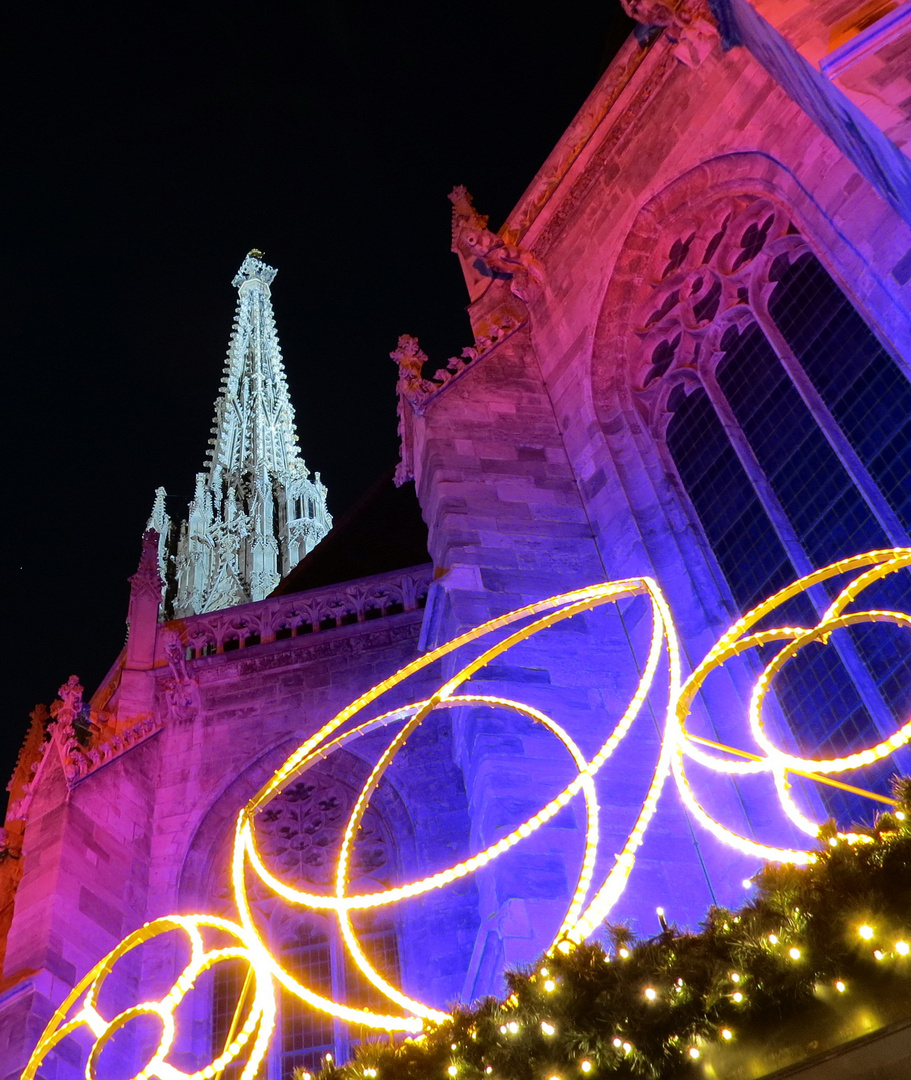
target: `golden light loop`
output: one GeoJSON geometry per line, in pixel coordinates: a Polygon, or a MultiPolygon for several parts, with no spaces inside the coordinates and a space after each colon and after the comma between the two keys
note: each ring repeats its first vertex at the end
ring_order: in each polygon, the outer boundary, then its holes
{"type": "Polygon", "coordinates": [[[727,776],[767,774],[785,815],[803,832],[814,837],[820,828],[799,809],[790,792],[790,774],[822,778],[879,760],[911,740],[911,720],[875,745],[838,758],[802,758],[777,747],[764,728],[762,709],[775,677],[807,644],[828,642],[833,633],[866,622],[888,623],[911,630],[911,614],[884,610],[848,611],[868,586],[911,565],[911,548],[875,551],[847,559],[803,577],[748,612],[726,632],[687,679],[682,679],[679,645],[669,606],[655,580],[637,577],[576,590],[499,616],[418,658],[347,706],[296,749],[237,817],[230,873],[240,924],[208,915],[172,916],[150,923],[128,936],[75,987],[51,1019],[22,1077],[29,1080],[60,1040],[84,1026],[94,1038],[85,1076],[93,1080],[106,1044],[130,1021],[146,1014],[160,1019],[163,1032],[151,1060],[131,1080],[211,1080],[246,1054],[239,1080],[252,1080],[266,1052],[275,1020],[275,983],[310,1006],[352,1023],[390,1031],[418,1032],[426,1021],[440,1021],[446,1014],[407,995],[372,967],[359,943],[350,915],[426,894],[482,868],[542,827],[581,792],[586,806],[585,847],[571,901],[551,948],[564,938],[584,941],[609,915],[626,886],[667,778],[672,775],[685,808],[722,843],[764,859],[804,864],[814,853],[777,847],[738,834],[712,817],[698,799],[686,775],[687,760],[727,776]],[[374,791],[408,738],[434,711],[465,706],[488,707],[516,712],[551,732],[564,747],[576,773],[554,798],[501,839],[462,861],[413,882],[358,894],[348,894],[348,871],[355,838],[374,791]],[[590,761],[560,724],[539,709],[504,697],[458,692],[461,686],[496,656],[554,624],[600,605],[644,595],[651,605],[652,628],[648,654],[633,697],[590,761]],[[320,894],[283,881],[268,870],[256,846],[253,817],[289,783],[333,751],[375,730],[400,723],[359,793],[344,830],[332,893],[320,894]],[[332,913],[351,956],[366,978],[407,1015],[382,1014],[332,1001],[300,982],[271,954],[256,925],[245,879],[251,871],[270,892],[303,909],[332,913]],[[595,780],[650,699],[661,660],[666,654],[667,680],[664,726],[660,752],[633,827],[600,886],[591,894],[599,840],[599,811],[595,780]],[[237,1016],[247,1015],[222,1052],[200,1070],[183,1072],[167,1060],[175,1035],[174,1012],[204,970],[228,960],[245,960],[253,973],[251,1001],[240,1000],[237,1016]],[[748,709],[749,730],[762,754],[727,748],[687,733],[686,724],[695,697],[711,672],[752,649],[772,643],[782,643],[754,685],[748,709]],[[98,993],[117,960],[139,944],[178,929],[190,944],[190,960],[162,1000],[139,1003],[107,1021],[98,1010],[98,993]],[[411,676],[459,648],[520,624],[460,669],[430,697],[353,725],[360,713],[411,676]],[[752,628],[787,600],[828,579],[858,570],[813,627],[752,628]],[[230,935],[237,944],[227,948],[206,947],[207,931],[230,935]]]}

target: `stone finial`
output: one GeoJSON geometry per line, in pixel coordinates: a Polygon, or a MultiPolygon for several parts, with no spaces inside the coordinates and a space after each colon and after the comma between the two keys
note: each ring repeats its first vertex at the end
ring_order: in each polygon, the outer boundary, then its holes
{"type": "Polygon", "coordinates": [[[65,725],[72,723],[82,710],[84,689],[76,675],[71,675],[66,682],[58,689],[59,701],[56,710],[52,707],[52,713],[57,721],[65,725]]]}
{"type": "Polygon", "coordinates": [[[388,355],[397,363],[399,370],[399,377],[397,385],[397,392],[411,403],[413,407],[418,408],[426,394],[435,389],[435,384],[422,376],[423,368],[428,359],[427,354],[421,349],[417,338],[406,334],[399,337],[397,348],[388,355]]]}
{"type": "Polygon", "coordinates": [[[395,473],[395,485],[400,486],[407,481],[414,479],[414,413],[421,414],[423,402],[435,384],[423,378],[422,369],[428,358],[415,336],[405,334],[399,337],[397,348],[388,355],[397,363],[399,372],[396,389],[398,397],[398,431],[400,446],[400,460],[395,473]]]}
{"type": "Polygon", "coordinates": [[[262,252],[254,248],[249,252],[232,281],[232,285],[238,289],[248,281],[255,279],[262,281],[267,286],[271,284],[277,274],[277,270],[265,263],[262,259],[262,252]]]}
{"type": "Polygon", "coordinates": [[[664,28],[670,40],[675,43],[674,54],[679,61],[690,67],[696,67],[704,60],[720,37],[717,21],[710,5],[710,0],[621,0],[621,4],[628,15],[643,27],[664,28]]]}
{"type": "Polygon", "coordinates": [[[143,535],[141,555],[137,570],[129,579],[132,591],[139,592],[147,592],[158,597],[159,601],[164,584],[160,573],[159,560],[159,533],[153,529],[147,529],[143,535]]]}

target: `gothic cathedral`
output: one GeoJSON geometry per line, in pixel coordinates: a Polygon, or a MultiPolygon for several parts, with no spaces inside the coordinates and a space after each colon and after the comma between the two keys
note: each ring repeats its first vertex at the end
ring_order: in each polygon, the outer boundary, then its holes
{"type": "Polygon", "coordinates": [[[240,295],[209,456],[183,524],[172,527],[159,490],[131,587],[128,642],[91,698],[73,678],[48,713],[36,712],[12,781],[0,875],[4,944],[0,1024],[0,1080],[21,1076],[54,1011],[123,939],[143,944],[101,971],[97,1001],[40,1052],[45,1080],[74,1080],[104,1054],[102,1076],[134,1076],[155,1053],[150,1029],[105,1026],[134,1007],[181,1016],[154,1076],[242,1075],[218,1055],[261,1053],[260,1077],[277,1080],[347,1054],[371,1017],[391,1032],[413,1032],[453,1003],[503,991],[502,971],[535,960],[554,940],[599,936],[606,920],[656,934],[656,906],[692,927],[711,904],[737,904],[760,858],[802,851],[817,821],[850,822],[868,811],[859,796],[768,768],[712,770],[733,746],[768,761],[851,758],[850,783],[880,793],[908,763],[902,734],[911,706],[911,664],[900,620],[834,622],[863,588],[869,610],[911,612],[907,562],[893,551],[911,546],[911,17],[909,4],[794,0],[623,0],[639,24],[497,233],[463,187],[451,192],[452,249],[464,272],[473,339],[457,358],[430,363],[416,338],[403,334],[395,350],[401,461],[383,506],[419,504],[425,536],[338,580],[317,569],[381,510],[367,506],[346,532],[331,528],[323,485],[300,460],[271,307],[272,268],[251,251],[233,282],[240,295]],[[793,629],[780,661],[736,643],[748,612],[781,592],[771,625],[793,629]],[[277,989],[241,1029],[236,1006],[249,993],[242,956],[277,989]],[[204,934],[221,935],[217,961],[191,961],[204,934]]]}

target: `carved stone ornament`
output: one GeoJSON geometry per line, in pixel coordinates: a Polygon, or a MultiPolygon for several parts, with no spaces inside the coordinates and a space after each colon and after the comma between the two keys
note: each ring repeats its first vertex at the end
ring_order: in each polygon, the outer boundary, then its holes
{"type": "Polygon", "coordinates": [[[163,683],[169,719],[178,722],[187,722],[193,720],[198,713],[200,701],[198,685],[195,678],[189,674],[185,654],[185,649],[178,631],[172,628],[167,628],[162,631],[165,653],[171,674],[163,683]]]}
{"type": "Polygon", "coordinates": [[[432,382],[423,378],[422,373],[423,367],[428,359],[427,354],[421,349],[417,338],[407,334],[399,336],[397,347],[389,355],[397,363],[399,373],[396,390],[398,394],[406,399],[415,407],[419,407],[424,396],[435,388],[432,382]]]}
{"type": "Polygon", "coordinates": [[[484,277],[509,283],[509,290],[517,298],[528,304],[540,293],[544,281],[543,266],[533,253],[507,241],[487,228],[488,217],[477,214],[470,194],[464,186],[457,186],[448,196],[453,205],[453,252],[472,258],[474,269],[484,277]]]}
{"type": "Polygon", "coordinates": [[[397,348],[389,354],[398,366],[398,377],[396,389],[398,397],[398,432],[400,444],[400,461],[396,468],[395,479],[396,486],[400,486],[407,481],[414,479],[414,453],[413,412],[421,413],[423,402],[430,392],[435,388],[435,384],[423,378],[422,371],[427,358],[416,337],[406,334],[399,337],[397,348]]]}
{"type": "Polygon", "coordinates": [[[679,61],[690,67],[697,67],[706,57],[720,38],[716,20],[710,7],[709,0],[621,0],[621,4],[628,15],[643,26],[664,28],[669,39],[677,44],[673,52],[679,61]]]}

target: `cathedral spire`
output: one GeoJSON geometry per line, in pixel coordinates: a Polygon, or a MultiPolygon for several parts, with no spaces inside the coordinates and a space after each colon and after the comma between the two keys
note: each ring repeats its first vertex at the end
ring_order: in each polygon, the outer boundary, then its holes
{"type": "MultiPolygon", "coordinates": [[[[332,524],[326,506],[326,491],[317,473],[313,479],[299,453],[296,431],[273,314],[270,287],[278,271],[263,261],[262,252],[255,249],[246,256],[232,283],[238,291],[238,302],[220,392],[217,400],[207,465],[198,477],[187,520],[181,527],[173,560],[173,610],[178,617],[227,607],[266,597],[280,580],[326,533],[332,524]]],[[[163,516],[163,491],[152,516],[163,516]]]]}

